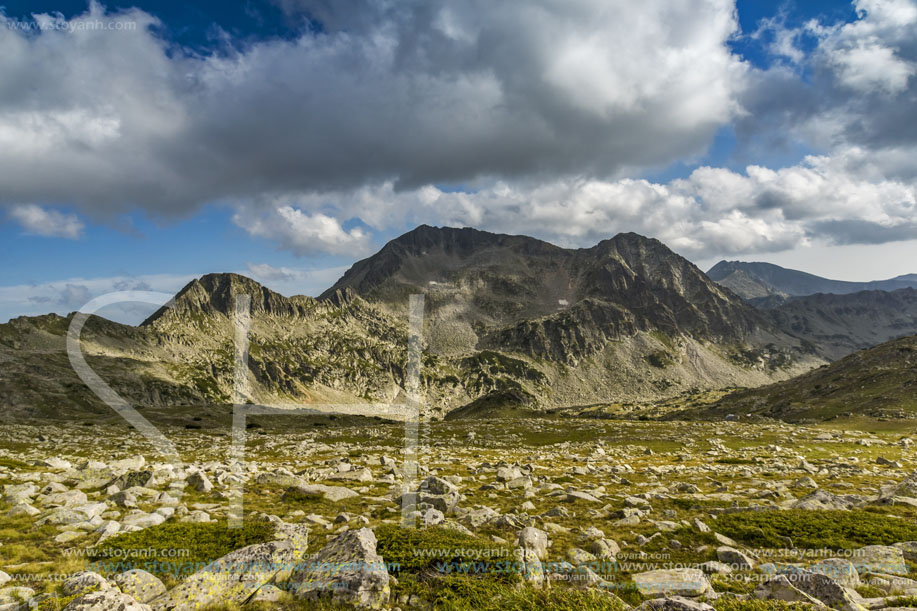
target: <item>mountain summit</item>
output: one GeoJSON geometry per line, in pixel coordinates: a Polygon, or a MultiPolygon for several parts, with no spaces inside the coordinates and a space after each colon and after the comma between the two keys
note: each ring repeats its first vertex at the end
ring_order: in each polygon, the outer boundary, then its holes
{"type": "MultiPolygon", "coordinates": [[[[766,317],[658,241],[630,233],[620,234],[587,249],[565,249],[537,239],[475,230],[422,226],[388,243],[377,254],[357,263],[319,299],[301,296],[286,297],[238,274],[209,274],[191,282],[138,328],[98,320],[87,327],[83,347],[89,362],[124,396],[137,405],[203,405],[233,401],[235,298],[245,294],[251,301],[249,373],[252,391],[246,400],[272,405],[349,403],[396,402],[403,396],[407,364],[407,303],[409,294],[425,294],[423,381],[426,406],[442,414],[467,405],[486,406],[514,403],[529,409],[670,396],[689,389],[757,385],[785,378],[822,361],[798,339],[781,331],[766,317]]],[[[64,349],[68,318],[24,317],[0,327],[0,404],[14,412],[25,409],[52,410],[69,404],[102,408],[71,370],[64,349]]]]}
{"type": "Polygon", "coordinates": [[[345,288],[399,312],[410,293],[425,293],[433,334],[455,349],[471,349],[481,344],[522,348],[536,356],[564,359],[555,336],[567,334],[575,357],[595,351],[582,345],[597,334],[610,341],[653,330],[721,342],[738,342],[759,331],[770,332],[772,327],[752,308],[708,278],[698,268],[659,241],[631,233],[619,234],[588,249],[565,249],[531,237],[496,234],[469,228],[456,229],[422,226],[389,242],[379,253],[356,263],[321,299],[345,288]],[[544,335],[539,341],[526,341],[526,332],[544,335]],[[557,325],[578,326],[578,330],[557,330],[557,325]],[[445,329],[452,337],[443,337],[445,329]]]}

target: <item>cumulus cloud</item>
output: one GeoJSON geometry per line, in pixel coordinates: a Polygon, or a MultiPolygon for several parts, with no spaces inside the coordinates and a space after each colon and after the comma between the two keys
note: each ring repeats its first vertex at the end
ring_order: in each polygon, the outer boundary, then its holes
{"type": "MultiPolygon", "coordinates": [[[[788,28],[778,21],[769,21],[761,27],[772,31],[776,41],[809,39],[815,47],[793,70],[780,65],[766,70],[750,70],[740,102],[746,111],[737,121],[737,132],[746,139],[762,139],[773,144],[774,134],[779,138],[791,138],[807,147],[832,152],[850,147],[869,148],[875,158],[913,156],[917,149],[917,0],[854,0],[858,18],[850,23],[824,24],[814,20],[801,26],[788,28]]],[[[888,176],[916,178],[917,171],[912,164],[886,167],[888,176]]],[[[772,50],[776,55],[793,55],[792,45],[788,51],[772,50]]]]}
{"type": "Polygon", "coordinates": [[[746,67],[725,45],[737,28],[732,0],[692,0],[683,2],[614,0],[536,1],[521,6],[483,0],[288,4],[291,13],[305,10],[323,19],[323,31],[307,30],[295,40],[267,40],[202,56],[185,54],[154,35],[155,18],[137,9],[108,14],[97,2],[68,24],[94,20],[136,24],[136,29],[51,28],[38,33],[0,26],[0,165],[0,203],[69,201],[95,214],[110,214],[139,206],[155,214],[181,214],[207,201],[255,199],[293,191],[328,190],[392,180],[405,189],[429,183],[469,183],[481,178],[556,177],[570,172],[605,177],[702,153],[716,129],[739,111],[735,101],[746,67]]]}
{"type": "Polygon", "coordinates": [[[275,267],[269,264],[265,263],[260,264],[248,263],[247,266],[250,273],[255,279],[268,280],[279,280],[288,281],[294,279],[297,275],[296,271],[283,267],[275,267]]]}
{"type": "Polygon", "coordinates": [[[722,168],[699,167],[686,178],[662,184],[632,179],[608,180],[577,178],[531,183],[499,182],[473,192],[455,192],[428,186],[411,190],[398,190],[393,183],[318,196],[303,194],[298,200],[304,209],[323,207],[336,216],[349,217],[363,210],[373,210],[363,219],[376,230],[392,230],[404,222],[477,227],[495,231],[535,235],[566,246],[589,246],[620,231],[635,231],[659,238],[684,255],[696,258],[781,251],[808,244],[813,239],[847,243],[917,238],[917,189],[912,182],[884,179],[871,163],[867,150],[851,149],[835,156],[809,156],[800,164],[776,170],[752,164],[741,173],[722,168]],[[855,227],[865,229],[858,239],[855,227]]]}
{"type": "Polygon", "coordinates": [[[72,239],[76,239],[81,236],[85,226],[75,214],[67,214],[57,211],[44,208],[35,204],[19,204],[11,207],[8,212],[8,216],[19,224],[28,233],[48,237],[62,237],[72,239]]]}
{"type": "MultiPolygon", "coordinates": [[[[772,54],[784,58],[768,69],[753,69],[726,44],[738,33],[733,0],[568,0],[534,0],[523,5],[479,0],[410,0],[394,3],[371,0],[277,0],[291,18],[320,22],[294,39],[252,42],[202,55],[184,53],[154,35],[155,18],[137,9],[110,13],[96,3],[66,26],[30,32],[0,25],[0,124],[0,204],[56,218],[45,202],[68,202],[97,219],[139,207],[154,216],[183,215],[210,201],[234,206],[233,222],[250,234],[295,254],[366,255],[372,244],[371,230],[388,231],[414,223],[460,224],[545,237],[569,245],[586,245],[622,230],[641,231],[693,256],[784,250],[820,237],[839,242],[889,240],[912,236],[917,146],[917,2],[913,0],[855,0],[859,18],[851,23],[786,25],[782,16],[762,24],[756,35],[769,34],[772,54]],[[662,184],[632,178],[647,169],[698,158],[722,126],[733,125],[741,141],[765,140],[769,150],[798,145],[820,153],[788,167],[774,169],[752,164],[742,172],[702,167],[686,178],[662,184]],[[99,31],[75,26],[93,20],[136,25],[99,31]],[[461,192],[432,185],[463,185],[461,192]]],[[[252,264],[262,279],[293,286],[300,277],[252,264]]]]}
{"type": "Polygon", "coordinates": [[[360,228],[345,230],[337,219],[320,213],[310,214],[289,205],[281,205],[263,211],[241,210],[233,216],[233,222],[253,236],[269,239],[282,249],[287,250],[297,255],[306,255],[318,253],[345,254],[357,255],[367,253],[371,237],[360,228]]]}

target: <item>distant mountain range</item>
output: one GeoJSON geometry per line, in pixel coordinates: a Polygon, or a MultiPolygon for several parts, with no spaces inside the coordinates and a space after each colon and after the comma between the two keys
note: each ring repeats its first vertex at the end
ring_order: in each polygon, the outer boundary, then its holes
{"type": "Polygon", "coordinates": [[[708,276],[741,296],[760,309],[781,329],[812,343],[818,353],[832,360],[838,359],[854,351],[873,346],[888,340],[917,332],[917,274],[902,275],[892,279],[868,282],[849,282],[832,280],[767,263],[721,262],[709,270],[708,276]]]}
{"type": "MultiPolygon", "coordinates": [[[[161,309],[137,328],[92,317],[83,336],[88,362],[134,405],[205,405],[231,402],[233,363],[232,308],[236,294],[252,296],[252,326],[249,368],[253,389],[249,401],[270,405],[398,401],[404,391],[407,341],[405,308],[409,294],[424,293],[426,302],[423,390],[432,412],[440,414],[483,400],[508,400],[538,408],[616,400],[642,400],[673,395],[689,389],[757,385],[788,377],[824,362],[811,342],[779,328],[774,320],[719,285],[659,241],[624,233],[586,249],[564,249],[530,237],[501,235],[475,230],[421,226],[389,243],[376,254],[356,264],[320,298],[282,296],[247,278],[232,274],[212,274],[193,281],[175,296],[174,307],[161,309]]],[[[70,316],[18,317],[0,328],[0,415],[49,415],[68,410],[106,410],[71,370],[63,347],[70,316]]]]}
{"type": "Polygon", "coordinates": [[[754,300],[775,296],[784,298],[811,295],[819,293],[846,294],[864,291],[891,291],[907,288],[917,288],[917,274],[902,275],[891,279],[866,282],[852,282],[833,280],[796,270],[784,268],[770,263],[756,262],[720,261],[707,272],[708,276],[719,284],[728,288],[745,299],[754,300]]]}

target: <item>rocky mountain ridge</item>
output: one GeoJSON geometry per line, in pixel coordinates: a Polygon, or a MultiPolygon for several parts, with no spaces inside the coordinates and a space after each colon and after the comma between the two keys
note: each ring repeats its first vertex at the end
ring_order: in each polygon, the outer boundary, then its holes
{"type": "MultiPolygon", "coordinates": [[[[90,365],[135,405],[201,405],[230,403],[233,399],[233,313],[237,294],[251,298],[249,378],[252,390],[246,401],[277,406],[403,401],[405,383],[407,330],[404,308],[409,294],[419,292],[426,297],[422,389],[431,412],[441,414],[489,395],[517,397],[534,407],[553,407],[624,398],[642,399],[667,396],[689,389],[736,385],[753,386],[792,375],[822,361],[801,340],[781,331],[771,321],[657,241],[626,233],[587,249],[567,250],[525,236],[507,236],[467,229],[421,227],[389,243],[378,254],[358,263],[319,299],[301,296],[284,297],[248,278],[233,274],[211,274],[193,281],[137,328],[93,317],[85,328],[83,347],[90,365]]],[[[63,347],[70,317],[51,316],[16,319],[0,327],[0,403],[3,415],[56,413],[72,408],[106,410],[73,373],[63,347]]]]}
{"type": "Polygon", "coordinates": [[[723,261],[718,262],[706,274],[719,284],[730,289],[745,299],[752,300],[773,297],[784,298],[811,295],[819,293],[846,294],[864,291],[893,291],[906,288],[917,288],[917,274],[908,274],[885,280],[862,282],[856,282],[833,280],[797,270],[785,268],[771,263],[731,261],[723,261]]]}

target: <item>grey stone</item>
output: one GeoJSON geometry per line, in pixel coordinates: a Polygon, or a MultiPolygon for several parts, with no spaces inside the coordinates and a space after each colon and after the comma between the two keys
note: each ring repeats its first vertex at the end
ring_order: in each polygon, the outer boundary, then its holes
{"type": "Polygon", "coordinates": [[[670,595],[694,597],[703,595],[712,589],[706,576],[700,569],[681,568],[683,569],[659,569],[636,574],[632,576],[634,582],[639,593],[645,596],[654,597],[670,595]]]}
{"type": "Polygon", "coordinates": [[[205,606],[219,603],[242,604],[252,596],[260,587],[275,580],[282,574],[288,574],[294,564],[300,560],[305,552],[305,545],[300,541],[283,540],[253,545],[231,552],[195,573],[167,593],[152,600],[150,604],[157,611],[173,610],[178,611],[191,611],[205,606]]]}
{"type": "Polygon", "coordinates": [[[639,611],[713,611],[714,607],[706,603],[693,600],[680,596],[670,596],[646,601],[636,608],[639,611]]]}
{"type": "Polygon", "coordinates": [[[134,569],[112,576],[111,581],[124,593],[132,597],[136,600],[142,603],[147,603],[156,598],[164,594],[167,590],[165,586],[160,579],[148,572],[141,569],[134,569]]]}
{"type": "Polygon", "coordinates": [[[821,561],[809,568],[812,572],[824,575],[832,579],[841,585],[848,588],[855,588],[861,585],[858,573],[853,563],[848,560],[840,558],[830,558],[821,561]]]}
{"type": "Polygon", "coordinates": [[[290,590],[295,596],[312,600],[328,599],[334,603],[351,605],[361,608],[379,609],[387,605],[390,595],[389,575],[383,559],[376,551],[377,540],[372,530],[368,528],[344,532],[333,540],[307,562],[304,567],[294,572],[289,581],[290,590]]]}

